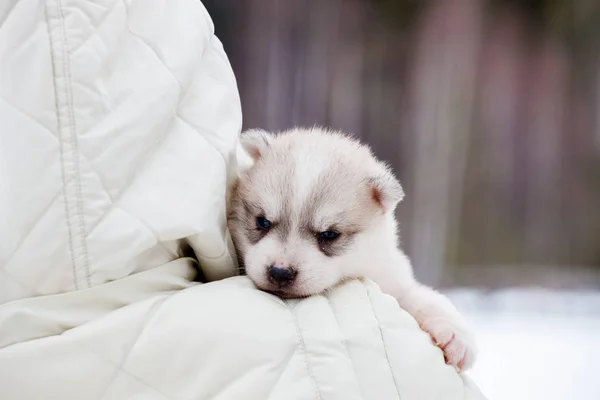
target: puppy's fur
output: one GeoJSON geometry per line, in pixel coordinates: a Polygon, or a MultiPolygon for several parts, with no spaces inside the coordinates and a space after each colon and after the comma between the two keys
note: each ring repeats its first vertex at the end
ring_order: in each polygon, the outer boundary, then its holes
{"type": "Polygon", "coordinates": [[[468,369],[475,360],[476,349],[462,317],[446,297],[415,281],[409,259],[398,247],[397,226],[393,210],[404,195],[402,188],[387,166],[375,158],[369,148],[343,134],[318,128],[295,129],[276,135],[260,130],[248,131],[242,134],[241,143],[251,162],[241,169],[232,193],[228,223],[240,261],[248,275],[260,289],[286,297],[302,297],[323,292],[346,278],[363,277],[375,280],[383,291],[395,297],[402,308],[409,312],[444,352],[448,363],[460,370],[468,369]],[[295,272],[294,279],[283,284],[273,279],[269,268],[274,266],[295,272]],[[332,240],[324,240],[322,232],[335,232],[338,236],[332,240]]]}

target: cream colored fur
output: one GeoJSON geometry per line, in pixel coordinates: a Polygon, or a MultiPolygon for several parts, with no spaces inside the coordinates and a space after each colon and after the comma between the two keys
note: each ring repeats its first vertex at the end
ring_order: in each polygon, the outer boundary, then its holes
{"type": "Polygon", "coordinates": [[[375,158],[369,148],[346,135],[316,127],[309,129],[295,129],[275,135],[259,130],[244,132],[240,141],[250,160],[241,169],[231,199],[228,223],[241,263],[258,288],[286,297],[301,297],[324,292],[344,279],[365,277],[376,281],[383,291],[395,297],[401,307],[410,313],[444,352],[448,363],[463,371],[474,363],[476,353],[475,343],[460,314],[446,297],[416,281],[408,258],[398,247],[397,225],[393,210],[404,194],[400,185],[387,166],[375,158]],[[298,273],[292,284],[283,287],[269,279],[268,268],[273,265],[291,268],[298,273]],[[341,235],[333,242],[318,240],[320,231],[334,230],[341,235]],[[268,231],[261,231],[257,226],[256,217],[265,217],[272,225],[268,231]]]}

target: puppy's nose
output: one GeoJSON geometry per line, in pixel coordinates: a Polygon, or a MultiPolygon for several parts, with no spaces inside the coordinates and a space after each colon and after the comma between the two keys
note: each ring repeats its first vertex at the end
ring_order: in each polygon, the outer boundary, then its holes
{"type": "Polygon", "coordinates": [[[268,269],[269,281],[270,279],[273,283],[277,283],[280,287],[287,286],[291,284],[295,278],[297,274],[296,270],[290,267],[283,267],[279,265],[271,265],[268,269]]]}

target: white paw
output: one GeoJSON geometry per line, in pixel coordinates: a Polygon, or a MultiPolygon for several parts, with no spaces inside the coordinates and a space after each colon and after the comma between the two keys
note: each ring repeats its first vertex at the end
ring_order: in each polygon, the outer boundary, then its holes
{"type": "Polygon", "coordinates": [[[421,324],[421,328],[431,336],[435,344],[443,350],[447,364],[453,365],[459,372],[467,370],[474,364],[477,353],[476,345],[471,334],[465,326],[460,321],[456,321],[447,317],[435,317],[428,318],[421,324]]]}

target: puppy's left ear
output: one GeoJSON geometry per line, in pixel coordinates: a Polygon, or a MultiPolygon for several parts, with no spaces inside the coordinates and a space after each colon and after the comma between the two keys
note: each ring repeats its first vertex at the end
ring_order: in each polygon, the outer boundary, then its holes
{"type": "Polygon", "coordinates": [[[382,208],[384,212],[386,212],[394,210],[396,206],[404,197],[404,191],[400,183],[393,174],[389,168],[385,167],[382,172],[368,179],[368,184],[370,188],[372,197],[378,206],[382,208]]]}
{"type": "Polygon", "coordinates": [[[240,144],[247,154],[255,161],[264,156],[270,147],[270,144],[273,138],[273,134],[261,129],[251,129],[241,133],[240,144]]]}

